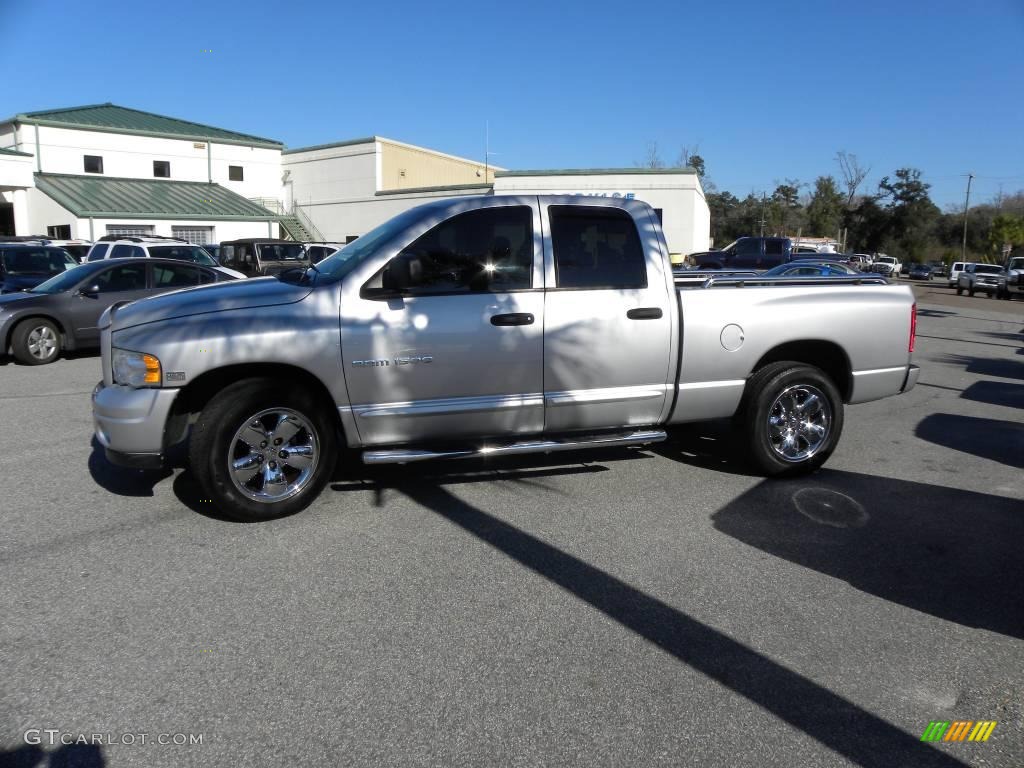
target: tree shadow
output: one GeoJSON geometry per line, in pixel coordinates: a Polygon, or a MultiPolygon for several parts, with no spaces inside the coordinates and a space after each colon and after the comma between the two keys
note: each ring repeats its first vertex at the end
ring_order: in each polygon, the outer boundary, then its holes
{"type": "Polygon", "coordinates": [[[864,766],[914,765],[919,766],[964,766],[958,759],[932,748],[879,717],[707,625],[603,571],[462,500],[441,486],[401,481],[394,488],[525,567],[553,583],[682,662],[752,702],[855,763],[864,766]]]}
{"type": "Polygon", "coordinates": [[[939,363],[963,366],[967,372],[983,376],[988,376],[1000,378],[1014,378],[1024,380],[1024,362],[1012,360],[995,358],[986,358],[947,354],[933,359],[939,363]]]}
{"type": "Polygon", "coordinates": [[[982,380],[973,384],[962,392],[961,397],[969,400],[1003,406],[1019,408],[1024,408],[1024,383],[1003,382],[988,380],[982,380]]]}
{"type": "Polygon", "coordinates": [[[1024,639],[1024,601],[1020,600],[1019,585],[1024,577],[1024,556],[1019,545],[1024,536],[1024,517],[1018,500],[950,488],[833,470],[822,470],[811,480],[765,481],[711,516],[716,529],[762,551],[841,580],[862,591],[951,622],[1024,639]]]}
{"type": "Polygon", "coordinates": [[[1024,468],[1024,427],[1020,423],[976,417],[941,413],[929,415],[920,421],[915,430],[915,436],[933,443],[1018,468],[1024,468]]]}

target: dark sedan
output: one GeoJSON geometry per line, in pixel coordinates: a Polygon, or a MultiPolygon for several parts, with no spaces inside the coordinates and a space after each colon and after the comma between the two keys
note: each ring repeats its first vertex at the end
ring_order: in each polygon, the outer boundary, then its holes
{"type": "Polygon", "coordinates": [[[916,263],[910,264],[907,270],[907,276],[909,279],[922,280],[932,280],[933,274],[933,269],[930,264],[916,263]]]}
{"type": "Polygon", "coordinates": [[[0,296],[0,351],[10,351],[22,363],[32,365],[48,364],[57,359],[61,351],[95,347],[99,344],[98,320],[103,311],[114,303],[135,300],[175,290],[237,279],[220,268],[167,259],[141,258],[96,261],[77,266],[53,277],[29,291],[0,296]]]}
{"type": "Polygon", "coordinates": [[[77,265],[77,260],[63,249],[51,246],[20,243],[8,243],[0,245],[0,293],[7,294],[29,289],[77,265]]]}
{"type": "Polygon", "coordinates": [[[804,276],[808,277],[841,276],[846,277],[863,275],[860,272],[838,261],[801,260],[780,265],[764,272],[761,276],[772,277],[797,277],[804,276]]]}

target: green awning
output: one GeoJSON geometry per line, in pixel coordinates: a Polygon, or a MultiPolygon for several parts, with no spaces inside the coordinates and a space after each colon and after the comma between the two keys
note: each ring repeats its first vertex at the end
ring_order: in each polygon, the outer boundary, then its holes
{"type": "Polygon", "coordinates": [[[37,188],[79,218],[138,218],[212,220],[277,220],[278,216],[265,208],[217,184],[201,182],[35,173],[34,177],[37,188]]]}

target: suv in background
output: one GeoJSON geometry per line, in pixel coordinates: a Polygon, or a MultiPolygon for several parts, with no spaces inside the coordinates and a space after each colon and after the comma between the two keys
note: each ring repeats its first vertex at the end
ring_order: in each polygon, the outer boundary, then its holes
{"type": "Polygon", "coordinates": [[[220,246],[220,264],[237,271],[247,277],[275,275],[287,270],[308,267],[310,260],[302,243],[288,240],[248,238],[231,241],[221,241],[220,246]]]}
{"type": "MultiPolygon", "coordinates": [[[[182,239],[156,236],[104,236],[92,246],[87,257],[88,262],[107,259],[128,258],[161,258],[191,262],[210,267],[219,267],[218,262],[201,246],[193,245],[182,239]]],[[[226,271],[238,279],[246,276],[241,273],[230,269],[226,271]]]]}
{"type": "Polygon", "coordinates": [[[48,279],[78,265],[74,257],[62,249],[53,246],[33,244],[28,241],[0,243],[0,293],[13,293],[33,288],[48,279]]]}
{"type": "Polygon", "coordinates": [[[969,266],[973,264],[970,262],[955,261],[951,265],[948,276],[948,285],[950,288],[957,286],[959,275],[969,266]]]}
{"type": "Polygon", "coordinates": [[[49,240],[47,244],[63,249],[72,255],[78,263],[84,263],[92,245],[92,241],[77,239],[72,239],[68,240],[49,240]]]}
{"type": "Polygon", "coordinates": [[[1004,267],[1004,273],[999,280],[999,286],[997,294],[1000,298],[1009,299],[1014,295],[1024,295],[1024,255],[1008,257],[1004,267]]]}
{"type": "Polygon", "coordinates": [[[1004,271],[1001,266],[993,264],[983,264],[973,263],[966,266],[963,272],[959,275],[956,292],[960,296],[966,290],[969,296],[974,296],[977,291],[985,291],[990,298],[998,293],[1001,279],[1004,279],[1004,271]]]}

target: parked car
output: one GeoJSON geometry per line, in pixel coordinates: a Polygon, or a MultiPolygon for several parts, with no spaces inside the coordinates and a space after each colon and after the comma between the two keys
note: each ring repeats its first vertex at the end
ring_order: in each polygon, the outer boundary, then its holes
{"type": "Polygon", "coordinates": [[[959,274],[957,286],[957,294],[961,296],[966,289],[969,296],[974,296],[977,291],[985,292],[990,298],[998,293],[1000,282],[1000,278],[1004,276],[1004,270],[1000,265],[971,263],[959,274]]]}
{"type": "Polygon", "coordinates": [[[218,244],[203,244],[202,248],[209,253],[212,258],[219,264],[220,262],[220,256],[221,246],[218,244]]]}
{"type": "Polygon", "coordinates": [[[959,275],[964,271],[964,269],[972,264],[971,262],[966,262],[956,261],[951,265],[948,277],[948,283],[949,287],[957,287],[959,275]]]}
{"type": "Polygon", "coordinates": [[[32,366],[55,362],[62,350],[76,350],[99,345],[98,321],[103,311],[116,302],[130,301],[184,288],[238,279],[227,270],[160,258],[136,259],[90,261],[60,273],[26,292],[0,296],[0,351],[12,353],[21,362],[32,366]]]}
{"type": "Polygon", "coordinates": [[[760,277],[790,276],[805,277],[841,276],[845,277],[854,276],[862,276],[861,272],[840,262],[815,260],[806,260],[802,259],[773,268],[762,273],[760,277]]]}
{"type": "Polygon", "coordinates": [[[1007,258],[1002,274],[999,279],[997,295],[1001,298],[1008,299],[1015,295],[1024,295],[1024,256],[1012,256],[1007,258]]]}
{"type": "Polygon", "coordinates": [[[264,239],[243,239],[221,242],[221,263],[226,267],[231,268],[248,277],[278,274],[283,271],[308,266],[310,262],[302,243],[284,240],[264,239]]]}
{"type": "Polygon", "coordinates": [[[34,245],[27,242],[0,243],[0,294],[13,293],[32,288],[56,275],[60,274],[77,265],[76,259],[62,249],[46,245],[34,245]]]}
{"type": "Polygon", "coordinates": [[[845,405],[902,393],[914,387],[920,370],[912,363],[916,307],[910,287],[834,278],[836,285],[799,288],[799,278],[759,278],[739,291],[727,276],[676,288],[664,236],[651,206],[636,200],[571,196],[503,195],[441,199],[403,212],[317,265],[317,270],[294,270],[276,279],[245,281],[115,306],[102,318],[102,382],[92,394],[96,438],[113,462],[137,467],[160,466],[169,447],[188,439],[188,464],[202,493],[221,514],[260,521],[297,511],[312,502],[334,472],[341,444],[362,452],[362,462],[373,464],[647,444],[664,440],[667,425],[734,416],[754,465],[765,475],[807,472],[823,464],[838,443],[845,405]]]}
{"type": "Polygon", "coordinates": [[[946,274],[946,265],[944,261],[938,260],[929,262],[933,276],[944,277],[946,274]]]}
{"type": "Polygon", "coordinates": [[[91,241],[78,239],[66,239],[64,240],[49,240],[47,244],[61,248],[71,254],[75,259],[77,263],[83,263],[86,259],[88,253],[92,245],[91,241]]]}
{"type": "Polygon", "coordinates": [[[878,254],[873,263],[877,264],[881,263],[890,265],[890,274],[895,277],[901,276],[902,270],[902,263],[897,258],[883,254],[878,254]]]}
{"type": "Polygon", "coordinates": [[[345,243],[329,242],[307,242],[303,244],[309,261],[314,264],[328,257],[345,246],[345,243]]]}
{"type": "MultiPolygon", "coordinates": [[[[123,237],[110,236],[102,238],[92,246],[87,258],[89,262],[108,259],[129,258],[161,258],[191,262],[210,267],[217,267],[221,266],[203,247],[191,244],[182,239],[155,236],[123,237]]],[[[228,270],[235,278],[243,278],[247,275],[233,270],[228,270]]]]}
{"type": "Polygon", "coordinates": [[[931,281],[933,277],[933,267],[928,264],[912,262],[907,269],[907,278],[915,280],[926,280],[931,281]]]}

